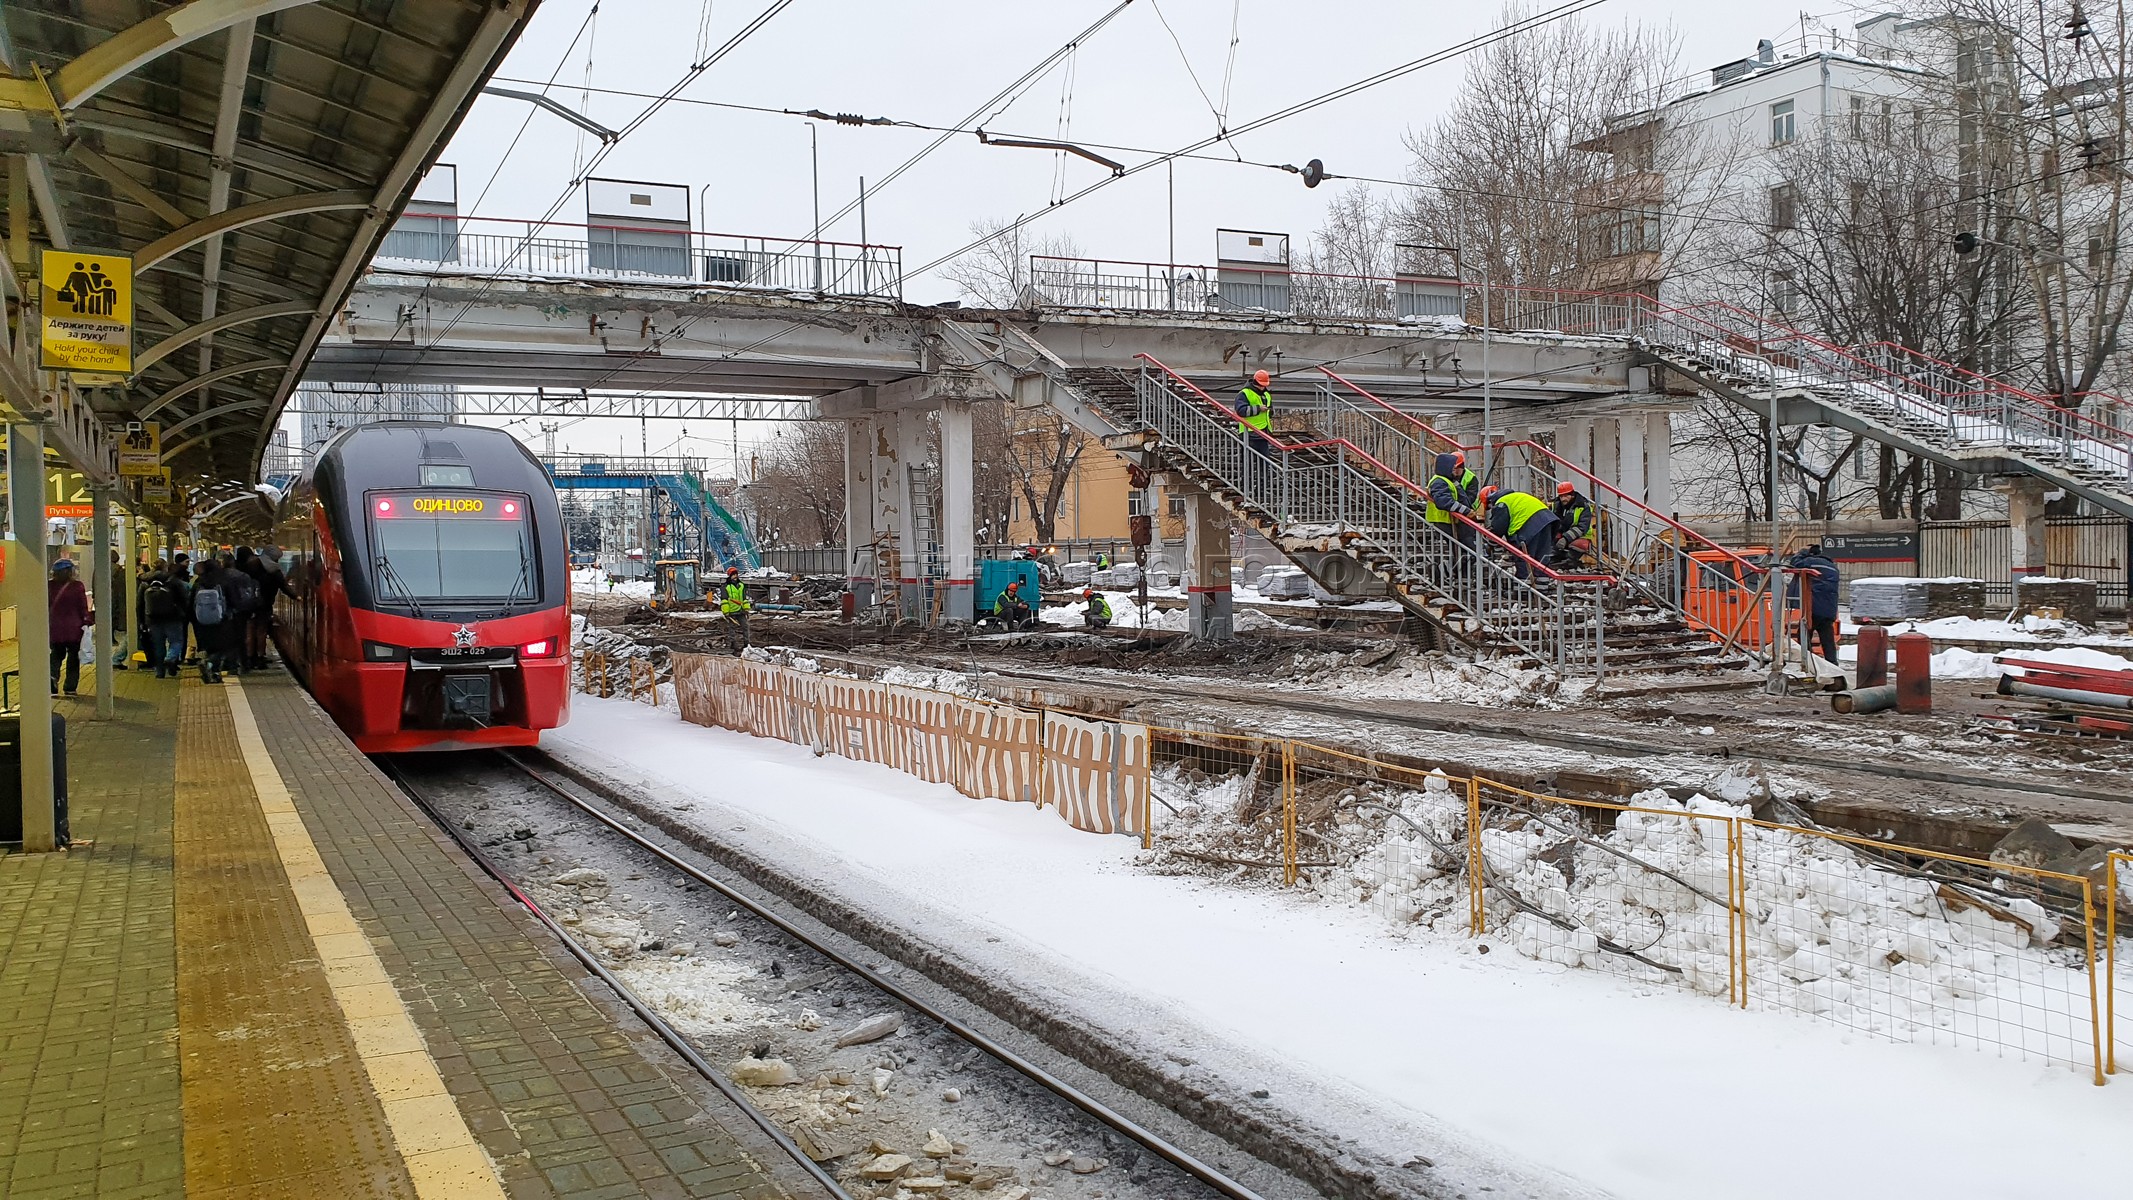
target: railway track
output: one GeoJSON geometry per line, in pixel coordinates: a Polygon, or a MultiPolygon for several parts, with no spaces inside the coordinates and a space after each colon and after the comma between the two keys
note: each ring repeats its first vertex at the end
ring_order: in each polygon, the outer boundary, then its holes
{"type": "MultiPolygon", "coordinates": [[[[709,891],[883,997],[920,1016],[922,1020],[1164,1164],[1189,1183],[1190,1191],[1234,1200],[1262,1200],[1258,1192],[1179,1144],[892,978],[637,829],[613,808],[619,798],[580,778],[561,779],[511,753],[495,752],[486,755],[488,769],[526,783],[675,875],[709,891]]],[[[530,894],[529,886],[483,849],[446,807],[399,765],[381,759],[381,765],[416,805],[447,833],[686,1062],[746,1114],[832,1196],[847,1197],[853,1194],[798,1145],[791,1133],[749,1099],[749,1095],[709,1061],[693,1041],[635,991],[530,894]]]]}

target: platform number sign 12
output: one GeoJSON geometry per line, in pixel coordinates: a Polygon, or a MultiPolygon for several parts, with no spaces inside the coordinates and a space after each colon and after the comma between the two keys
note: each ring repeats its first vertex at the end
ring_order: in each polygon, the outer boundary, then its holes
{"type": "Polygon", "coordinates": [[[41,365],[43,369],[122,376],[132,371],[133,293],[133,264],[130,256],[45,249],[41,259],[41,365]]]}

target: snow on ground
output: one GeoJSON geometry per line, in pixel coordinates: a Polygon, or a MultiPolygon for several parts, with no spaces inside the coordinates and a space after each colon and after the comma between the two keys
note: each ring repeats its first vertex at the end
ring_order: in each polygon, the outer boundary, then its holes
{"type": "MultiPolygon", "coordinates": [[[[1939,641],[1972,641],[2005,643],[2011,645],[2039,643],[2069,643],[2096,646],[2123,646],[2133,650],[2133,635],[2100,632],[2066,620],[2026,614],[2018,620],[1953,617],[1892,623],[1886,626],[1890,635],[1911,631],[1922,632],[1939,641]]],[[[1846,636],[1855,636],[1858,627],[1847,620],[1842,628],[1846,636]]]]}
{"type": "MultiPolygon", "coordinates": [[[[2003,652],[2026,660],[2110,670],[2133,670],[2133,660],[2117,654],[2081,646],[2039,646],[2033,649],[2025,646],[2014,646],[2003,652]]],[[[1953,647],[1934,652],[1931,659],[1931,676],[1937,679],[1997,679],[2009,671],[1995,660],[1995,653],[1953,647]]],[[[1857,659],[1856,643],[1845,643],[1839,645],[1839,664],[1855,667],[1857,659]]],[[[1894,663],[1893,647],[1890,652],[1890,664],[1894,663]]]]}
{"type": "MultiPolygon", "coordinates": [[[[1785,1014],[1739,1011],[1688,990],[1543,961],[1591,950],[1534,936],[1536,959],[1509,952],[1477,956],[1472,940],[1398,934],[1372,906],[1139,870],[1133,841],[1075,833],[1049,812],[968,797],[896,772],[726,731],[700,728],[642,706],[580,698],[572,724],[548,736],[551,751],[658,792],[695,798],[687,819],[869,906],[1036,994],[1055,996],[1093,1026],[1159,1051],[1181,1045],[1234,1086],[1269,1088],[1274,1102],[1341,1109],[1365,1148],[1388,1154],[1402,1143],[1431,1154],[1459,1184],[1505,1181],[1484,1164],[1505,1158],[1568,1177],[1542,1191],[1583,1194],[1570,1180],[1639,1200],[1793,1200],[1797,1197],[2005,1197],[2099,1192],[2124,1173],[2124,1132],[2133,1126],[2133,1086],[2091,1087],[2086,1071],[1926,1044],[1899,1044],[1785,1014]]],[[[1531,847],[1491,844],[1492,861],[1536,888],[1547,885],[1531,847]]],[[[1803,930],[1820,918],[1810,903],[1796,916],[1803,930]]],[[[1925,958],[1947,947],[1905,947],[1925,958]]]]}
{"type": "MultiPolygon", "coordinates": [[[[1111,608],[1114,628],[1142,628],[1183,631],[1188,626],[1188,611],[1183,608],[1161,608],[1151,602],[1161,593],[1151,588],[1150,604],[1145,612],[1138,605],[1135,592],[1102,591],[1111,608]]],[[[1084,627],[1085,602],[1078,599],[1071,604],[1046,606],[1039,614],[1041,622],[1050,626],[1079,629],[1084,627]]],[[[1250,609],[1237,609],[1232,616],[1238,633],[1281,627],[1282,623],[1264,614],[1250,609]]]]}
{"type": "Polygon", "coordinates": [[[1296,668],[1297,680],[1283,680],[1268,686],[1290,688],[1300,680],[1317,693],[1366,699],[1444,702],[1496,707],[1562,707],[1576,702],[1590,687],[1589,681],[1562,681],[1541,670],[1486,660],[1459,659],[1439,653],[1405,655],[1388,669],[1346,668],[1347,655],[1299,656],[1296,668]],[[1317,671],[1314,659],[1333,660],[1317,671]]]}
{"type": "Polygon", "coordinates": [[[572,584],[575,591],[590,598],[608,595],[617,595],[633,599],[645,600],[652,596],[654,588],[653,581],[649,579],[625,580],[611,584],[605,571],[595,568],[582,568],[572,572],[572,584]]]}

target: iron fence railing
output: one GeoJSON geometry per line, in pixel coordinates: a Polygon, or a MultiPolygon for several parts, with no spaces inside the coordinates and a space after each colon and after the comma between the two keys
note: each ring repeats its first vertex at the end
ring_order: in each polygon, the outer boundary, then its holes
{"type": "Polygon", "coordinates": [[[1427,485],[1439,453],[1464,453],[1477,473],[1548,501],[1555,499],[1557,484],[1568,482],[1584,500],[1592,526],[1589,551],[1580,556],[1587,567],[1607,575],[1656,609],[1711,635],[1715,641],[1752,652],[1768,643],[1768,563],[1719,545],[1535,441],[1500,442],[1493,447],[1494,461],[1485,461],[1481,446],[1463,444],[1328,369],[1323,368],[1313,420],[1326,436],[1337,436],[1366,450],[1369,463],[1391,467],[1400,477],[1427,485]]]}
{"type": "Polygon", "coordinates": [[[696,283],[828,295],[899,298],[902,274],[900,247],[767,237],[463,217],[432,227],[397,229],[382,243],[375,262],[396,269],[416,268],[434,273],[513,274],[544,277],[629,279],[649,283],[696,283]]]}
{"type": "Polygon", "coordinates": [[[1605,676],[1604,606],[1606,581],[1586,576],[1560,576],[1532,566],[1520,571],[1497,562],[1478,544],[1460,540],[1445,526],[1428,521],[1417,487],[1348,442],[1335,439],[1254,447],[1213,400],[1150,359],[1136,378],[1137,415],[1144,426],[1157,431],[1169,452],[1182,457],[1272,519],[1282,540],[1315,542],[1377,560],[1376,570],[1448,607],[1449,619],[1473,621],[1470,633],[1491,635],[1566,675],[1605,676]]]}

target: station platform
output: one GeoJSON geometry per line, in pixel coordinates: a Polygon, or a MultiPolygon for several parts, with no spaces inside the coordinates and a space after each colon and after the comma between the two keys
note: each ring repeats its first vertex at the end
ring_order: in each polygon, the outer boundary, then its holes
{"type": "Polygon", "coordinates": [[[822,1191],[754,1125],[642,1026],[350,745],[288,675],[264,671],[220,685],[116,672],[116,717],[98,721],[87,677],[82,699],[55,702],[69,720],[72,850],[50,854],[0,853],[0,1194],[16,1200],[58,1197],[813,1197],[822,1191]]]}

